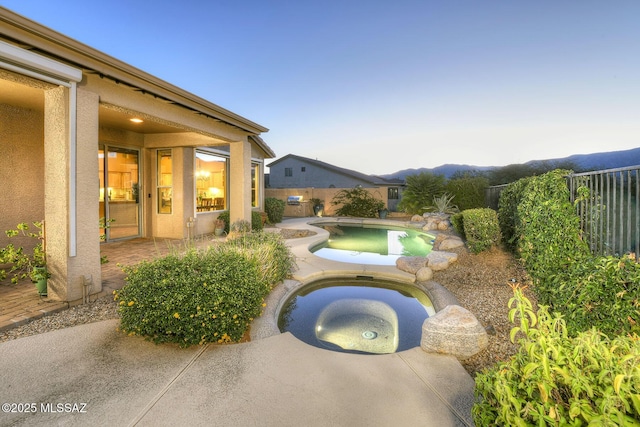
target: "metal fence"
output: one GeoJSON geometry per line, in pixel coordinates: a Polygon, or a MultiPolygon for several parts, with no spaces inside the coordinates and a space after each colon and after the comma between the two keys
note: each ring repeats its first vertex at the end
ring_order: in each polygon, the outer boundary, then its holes
{"type": "Polygon", "coordinates": [[[622,255],[628,253],[633,254],[636,260],[640,260],[640,206],[638,202],[640,198],[640,166],[629,167],[582,173],[571,174],[567,178],[572,200],[575,204],[585,239],[594,254],[605,255],[622,255]]]}
{"type": "MultiPolygon", "coordinates": [[[[571,196],[571,202],[575,204],[584,238],[593,253],[599,255],[615,255],[632,254],[636,261],[640,261],[640,196],[640,166],[628,167],[572,174],[566,177],[571,196]]],[[[500,194],[505,189],[506,185],[488,187],[485,194],[487,206],[497,210],[500,194]]]]}

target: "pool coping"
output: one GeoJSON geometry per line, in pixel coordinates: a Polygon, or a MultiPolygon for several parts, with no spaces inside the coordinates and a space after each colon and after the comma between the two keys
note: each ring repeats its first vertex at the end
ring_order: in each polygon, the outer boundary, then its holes
{"type": "MultiPolygon", "coordinates": [[[[278,314],[291,295],[304,286],[321,279],[344,278],[356,278],[360,276],[370,276],[378,279],[396,281],[413,286],[425,292],[431,300],[436,313],[450,305],[459,305],[457,298],[449,291],[435,281],[417,282],[415,275],[400,270],[395,266],[389,266],[340,262],[322,258],[313,254],[310,249],[328,239],[329,232],[313,225],[323,223],[335,223],[373,225],[387,225],[411,228],[410,222],[392,220],[378,219],[331,217],[292,218],[276,225],[277,228],[314,231],[316,235],[288,240],[287,243],[295,259],[297,267],[290,278],[275,286],[265,300],[266,305],[261,316],[257,318],[252,322],[250,334],[251,340],[264,338],[281,334],[277,324],[278,314]]],[[[430,231],[427,233],[437,235],[438,231],[430,231]]]]}

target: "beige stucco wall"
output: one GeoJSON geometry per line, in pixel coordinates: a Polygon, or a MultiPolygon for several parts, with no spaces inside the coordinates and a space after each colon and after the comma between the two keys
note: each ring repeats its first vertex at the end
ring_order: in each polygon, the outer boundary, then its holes
{"type": "MultiPolygon", "coordinates": [[[[308,201],[312,198],[318,198],[324,202],[324,216],[331,216],[335,215],[335,210],[340,206],[333,206],[331,202],[336,194],[343,189],[339,188],[316,188],[311,187],[307,188],[297,188],[283,189],[265,188],[265,197],[271,197],[286,201],[289,196],[302,196],[302,203],[299,205],[286,205],[285,208],[284,216],[289,217],[304,217],[313,215],[312,207],[308,201]]],[[[367,191],[375,198],[382,201],[387,205],[387,187],[376,187],[374,188],[363,188],[367,191]]]]}
{"type": "MultiPolygon", "coordinates": [[[[3,157],[0,169],[0,203],[2,215],[0,215],[0,246],[4,246],[9,242],[4,231],[15,227],[19,222],[26,222],[30,224],[34,221],[40,221],[44,219],[44,149],[42,144],[43,124],[43,114],[33,110],[20,108],[0,103],[0,148],[3,157]]],[[[23,246],[30,249],[35,245],[32,238],[21,239],[17,237],[11,240],[17,246],[23,246]]]]}

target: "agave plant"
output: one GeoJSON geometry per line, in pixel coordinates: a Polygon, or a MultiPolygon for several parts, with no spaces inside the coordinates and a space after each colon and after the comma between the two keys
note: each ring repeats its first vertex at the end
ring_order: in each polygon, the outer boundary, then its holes
{"type": "Polygon", "coordinates": [[[444,214],[453,214],[458,212],[459,210],[457,206],[451,203],[455,196],[446,192],[439,197],[433,196],[433,205],[428,207],[422,208],[429,212],[434,212],[444,214]]]}

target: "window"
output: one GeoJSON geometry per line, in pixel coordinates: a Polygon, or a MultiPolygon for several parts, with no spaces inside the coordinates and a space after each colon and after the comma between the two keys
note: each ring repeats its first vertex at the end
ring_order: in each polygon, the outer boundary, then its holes
{"type": "Polygon", "coordinates": [[[305,172],[306,171],[306,167],[302,166],[301,168],[301,172],[305,172]]]}
{"type": "Polygon", "coordinates": [[[201,151],[196,151],[195,171],[197,210],[199,212],[217,210],[223,210],[227,208],[228,202],[227,180],[228,159],[224,157],[201,151]]]}
{"type": "Polygon", "coordinates": [[[172,214],[172,152],[169,148],[168,150],[157,150],[157,210],[159,214],[172,214]]]}
{"type": "Polygon", "coordinates": [[[251,170],[251,187],[252,185],[251,193],[252,207],[258,207],[260,198],[259,196],[260,180],[261,175],[260,172],[260,165],[253,162],[251,170]]]}
{"type": "Polygon", "coordinates": [[[290,167],[286,168],[285,169],[285,177],[291,177],[293,175],[292,172],[292,168],[290,167]]]}
{"type": "Polygon", "coordinates": [[[399,197],[399,191],[397,187],[389,187],[388,190],[388,199],[391,200],[397,200],[399,197]]]}

